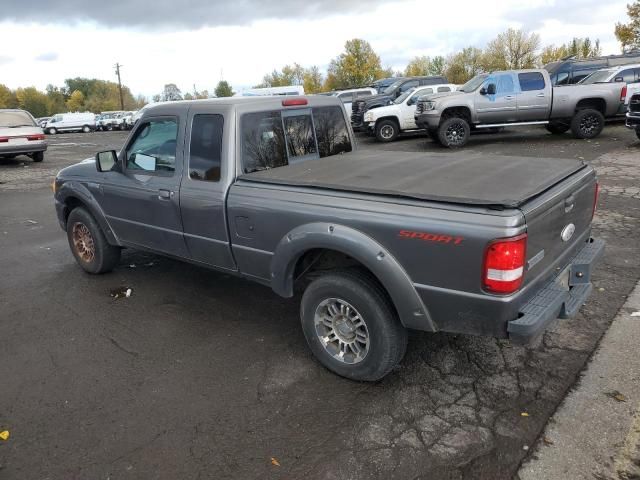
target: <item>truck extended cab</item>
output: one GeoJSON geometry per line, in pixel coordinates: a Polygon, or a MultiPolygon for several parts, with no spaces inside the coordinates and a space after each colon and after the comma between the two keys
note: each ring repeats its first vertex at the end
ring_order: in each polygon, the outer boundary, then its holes
{"type": "Polygon", "coordinates": [[[417,87],[409,90],[393,101],[389,105],[372,109],[365,112],[364,119],[366,130],[369,135],[375,135],[377,140],[381,142],[387,142],[394,141],[401,133],[414,131],[418,130],[414,116],[418,99],[424,96],[436,93],[456,91],[456,85],[452,84],[442,84],[433,86],[417,87]]]}
{"type": "Polygon", "coordinates": [[[366,111],[376,108],[388,105],[400,96],[409,90],[417,87],[434,85],[439,84],[446,84],[447,80],[442,76],[425,76],[421,77],[400,77],[394,82],[383,90],[380,94],[371,96],[364,99],[358,99],[353,102],[352,107],[351,121],[353,129],[362,131],[366,130],[366,126],[364,122],[364,116],[366,111]]]}
{"type": "Polygon", "coordinates": [[[552,134],[562,134],[570,129],[576,138],[594,138],[600,134],[604,126],[605,118],[614,117],[618,112],[626,94],[625,85],[615,84],[573,85],[553,87],[548,72],[543,69],[524,70],[498,71],[476,76],[456,91],[448,94],[434,95],[419,101],[416,109],[415,120],[418,127],[427,129],[433,139],[444,146],[452,148],[462,147],[468,142],[471,129],[517,126],[544,125],[552,134]]]}
{"type": "Polygon", "coordinates": [[[454,160],[446,155],[355,151],[354,139],[344,109],[336,97],[286,97],[238,98],[162,103],[147,109],[119,152],[107,151],[60,171],[54,182],[55,209],[76,261],[86,272],[97,274],[116,268],[122,248],[143,249],[260,282],[284,298],[301,291],[301,323],[308,345],[321,363],[335,373],[353,379],[372,381],[382,378],[404,357],[408,329],[488,335],[522,341],[538,336],[553,319],[575,315],[591,290],[591,271],[605,244],[591,237],[591,223],[598,191],[593,168],[577,160],[461,155],[454,160]]]}

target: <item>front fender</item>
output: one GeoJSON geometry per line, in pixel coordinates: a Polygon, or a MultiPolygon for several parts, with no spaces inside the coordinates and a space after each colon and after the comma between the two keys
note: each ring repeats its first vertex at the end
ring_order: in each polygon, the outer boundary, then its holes
{"type": "Polygon", "coordinates": [[[66,180],[61,186],[55,196],[57,202],[64,204],[71,198],[75,198],[87,208],[91,214],[98,223],[104,234],[108,242],[113,245],[122,246],[118,238],[113,231],[102,209],[89,189],[82,182],[66,180]]]}
{"type": "Polygon", "coordinates": [[[437,331],[427,309],[413,286],[411,279],[400,264],[383,246],[367,235],[352,228],[332,223],[311,223],[293,229],[281,240],[276,248],[271,261],[271,286],[276,293],[284,297],[293,297],[294,270],[298,261],[305,252],[314,249],[327,249],[343,253],[355,259],[372,272],[389,294],[404,326],[426,331],[437,331]]]}

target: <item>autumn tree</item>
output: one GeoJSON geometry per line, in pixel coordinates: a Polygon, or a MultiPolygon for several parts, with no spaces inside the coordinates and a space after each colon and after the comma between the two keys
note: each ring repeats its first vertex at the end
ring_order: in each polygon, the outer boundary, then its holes
{"type": "Polygon", "coordinates": [[[17,108],[17,100],[14,93],[9,88],[2,84],[0,84],[0,108],[17,108]]]}
{"type": "Polygon", "coordinates": [[[305,93],[309,94],[318,93],[323,90],[322,89],[323,78],[322,74],[317,66],[313,66],[305,70],[304,75],[303,85],[305,93]]]}
{"type": "Polygon", "coordinates": [[[79,90],[72,91],[72,93],[66,103],[67,109],[70,111],[80,111],[84,108],[85,97],[83,93],[79,90]]]}
{"type": "Polygon", "coordinates": [[[528,33],[522,30],[517,30],[510,28],[505,32],[500,34],[487,45],[482,63],[486,71],[497,70],[504,70],[528,68],[535,67],[538,56],[537,52],[540,45],[540,39],[538,34],[534,33],[528,33]]]}
{"type": "Polygon", "coordinates": [[[556,61],[566,57],[573,56],[580,59],[596,57],[601,55],[600,39],[593,41],[588,37],[584,38],[574,38],[569,42],[560,46],[550,45],[543,48],[540,57],[540,61],[541,65],[556,61]]]}
{"type": "Polygon", "coordinates": [[[631,4],[627,4],[627,14],[629,18],[629,22],[624,24],[622,23],[616,23],[615,30],[615,35],[619,42],[621,43],[623,52],[630,51],[636,49],[640,49],[640,0],[636,0],[631,4]]]}
{"type": "Polygon", "coordinates": [[[483,63],[484,55],[481,49],[474,47],[467,47],[461,51],[448,57],[444,68],[444,72],[449,82],[457,84],[462,84],[478,74],[484,71],[483,63]]]}
{"type": "Polygon", "coordinates": [[[228,82],[224,80],[220,80],[214,91],[216,97],[230,97],[234,95],[234,93],[231,87],[228,82]]]}
{"type": "Polygon", "coordinates": [[[431,66],[431,59],[427,56],[417,56],[412,59],[409,63],[405,69],[404,74],[406,76],[426,76],[430,74],[431,66]]]}
{"type": "Polygon", "coordinates": [[[334,75],[335,87],[343,88],[353,86],[358,86],[370,84],[375,80],[385,75],[382,68],[380,58],[374,51],[370,44],[366,41],[361,39],[353,39],[345,42],[345,51],[329,63],[328,74],[334,75]]]}
{"type": "Polygon", "coordinates": [[[29,111],[34,117],[41,117],[46,116],[48,112],[47,107],[47,96],[43,93],[39,91],[34,87],[28,87],[26,88],[18,88],[15,93],[18,105],[18,108],[29,111]]]}

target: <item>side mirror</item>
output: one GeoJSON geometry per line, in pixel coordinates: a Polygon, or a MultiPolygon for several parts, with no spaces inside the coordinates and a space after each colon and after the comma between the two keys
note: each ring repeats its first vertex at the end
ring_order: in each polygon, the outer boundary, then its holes
{"type": "Polygon", "coordinates": [[[484,87],[482,87],[479,91],[480,95],[487,95],[487,89],[484,87]]]}
{"type": "Polygon", "coordinates": [[[96,154],[96,167],[99,172],[105,172],[110,171],[117,162],[117,153],[113,150],[100,152],[96,154]]]}
{"type": "Polygon", "coordinates": [[[492,95],[496,94],[496,85],[492,83],[487,86],[487,94],[492,95]]]}
{"type": "Polygon", "coordinates": [[[614,82],[622,82],[624,81],[623,77],[615,77],[614,82]]]}
{"type": "Polygon", "coordinates": [[[415,104],[416,103],[416,99],[412,97],[410,98],[409,98],[407,102],[407,106],[411,106],[415,104]]]}

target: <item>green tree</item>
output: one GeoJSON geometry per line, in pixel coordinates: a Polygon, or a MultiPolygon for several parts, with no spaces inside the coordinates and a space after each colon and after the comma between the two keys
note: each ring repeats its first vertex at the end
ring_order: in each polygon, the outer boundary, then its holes
{"type": "Polygon", "coordinates": [[[15,93],[18,103],[18,107],[28,111],[35,117],[41,117],[46,116],[48,111],[47,106],[48,108],[47,96],[43,93],[39,91],[34,87],[29,87],[25,88],[18,88],[15,93]]]}
{"type": "Polygon", "coordinates": [[[304,77],[303,86],[306,94],[318,93],[322,90],[323,78],[322,74],[317,66],[313,66],[305,70],[304,77]]]}
{"type": "Polygon", "coordinates": [[[46,86],[47,104],[47,111],[49,116],[64,112],[67,110],[66,102],[66,98],[63,90],[51,84],[46,86]]]}
{"type": "Polygon", "coordinates": [[[328,70],[330,74],[334,76],[335,87],[345,87],[366,85],[371,83],[375,80],[384,76],[380,58],[367,41],[360,39],[353,39],[345,42],[345,51],[330,62],[328,70]]]}
{"type": "Polygon", "coordinates": [[[500,34],[487,45],[483,61],[484,70],[503,70],[529,68],[533,67],[537,64],[538,56],[537,52],[540,45],[540,39],[538,34],[534,33],[528,33],[522,30],[517,30],[510,28],[505,32],[500,34]]]}
{"type": "Polygon", "coordinates": [[[446,63],[444,56],[436,56],[431,60],[429,72],[429,75],[443,75],[445,71],[446,63]]]}
{"type": "Polygon", "coordinates": [[[0,84],[0,108],[15,108],[18,106],[18,102],[14,92],[12,92],[9,88],[2,84],[0,84]]]}
{"type": "Polygon", "coordinates": [[[449,56],[446,61],[444,73],[448,81],[457,84],[462,84],[484,70],[483,63],[484,55],[481,49],[474,47],[468,47],[459,52],[449,56]]]}
{"type": "Polygon", "coordinates": [[[623,52],[629,51],[635,49],[640,49],[640,0],[636,0],[631,4],[627,4],[627,14],[629,18],[629,22],[624,24],[622,23],[616,23],[614,34],[621,44],[623,52]]]}
{"type": "Polygon", "coordinates": [[[80,111],[84,108],[85,98],[84,94],[80,90],[76,90],[72,92],[72,93],[66,103],[68,110],[73,112],[76,111],[80,111]]]}
{"type": "Polygon", "coordinates": [[[224,80],[220,80],[214,91],[216,97],[230,97],[234,95],[234,93],[231,87],[228,82],[224,80]]]}

